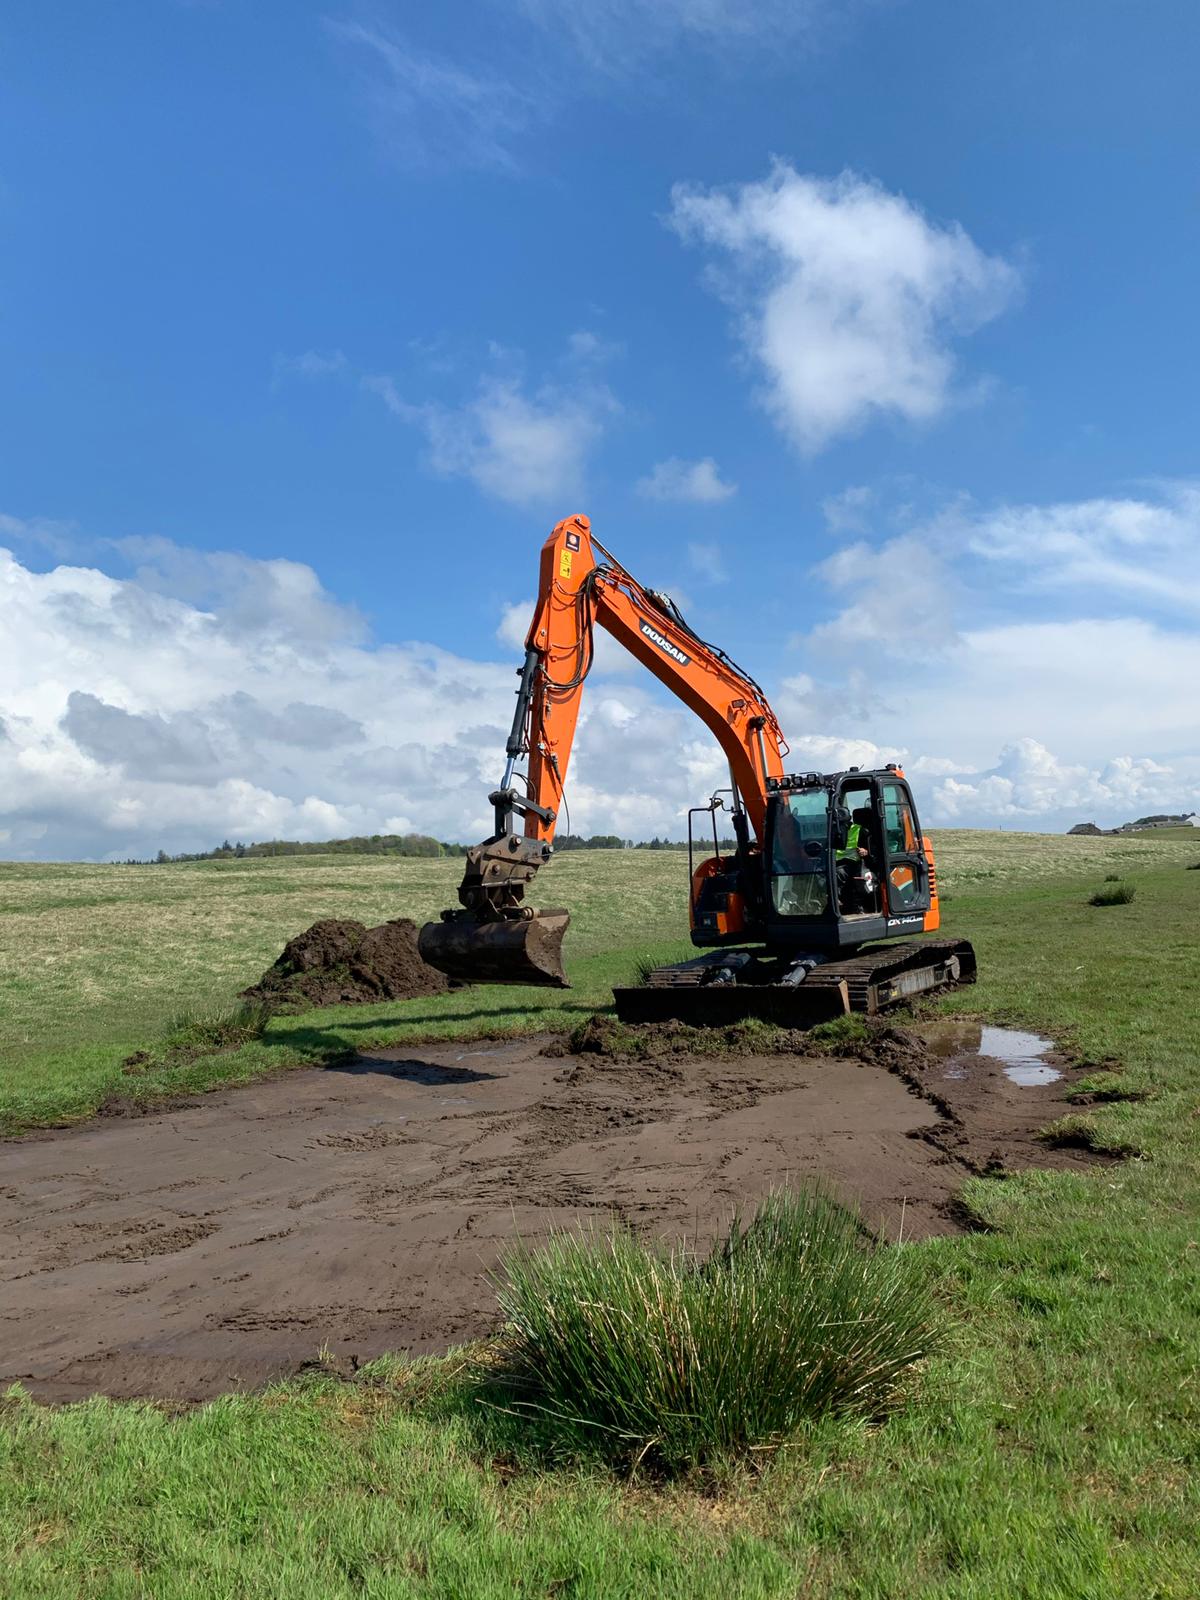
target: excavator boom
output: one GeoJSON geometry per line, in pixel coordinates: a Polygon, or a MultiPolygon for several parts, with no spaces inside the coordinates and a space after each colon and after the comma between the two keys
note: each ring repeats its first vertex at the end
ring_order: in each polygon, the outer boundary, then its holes
{"type": "Polygon", "coordinates": [[[461,906],[421,929],[420,952],[426,961],[459,980],[567,986],[560,951],[569,918],[565,911],[533,912],[523,898],[539,867],[548,860],[560,813],[584,684],[593,662],[595,626],[603,627],[700,717],[713,732],[729,760],[736,811],[762,839],[768,781],[781,779],[787,746],[775,716],[759,686],[720,651],[697,638],[668,598],[642,587],[596,540],[586,515],[558,522],[541,550],[538,596],[528,633],[503,779],[489,798],[495,813],[495,833],[470,851],[459,895],[461,906]],[[520,788],[513,786],[521,760],[528,764],[520,788]]]}

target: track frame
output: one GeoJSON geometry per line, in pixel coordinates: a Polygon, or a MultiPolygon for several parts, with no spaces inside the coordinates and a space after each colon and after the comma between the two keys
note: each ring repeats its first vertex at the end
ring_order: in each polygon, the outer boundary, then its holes
{"type": "Polygon", "coordinates": [[[976,980],[976,956],[970,941],[943,939],[892,944],[859,951],[853,956],[819,965],[798,985],[756,981],[725,983],[706,982],[712,969],[728,959],[728,952],[706,956],[694,961],[655,969],[644,986],[614,988],[618,1019],[634,1024],[675,1020],[698,1026],[722,1026],[754,1018],[785,1026],[806,1027],[850,1013],[874,1015],[918,994],[976,980]]]}

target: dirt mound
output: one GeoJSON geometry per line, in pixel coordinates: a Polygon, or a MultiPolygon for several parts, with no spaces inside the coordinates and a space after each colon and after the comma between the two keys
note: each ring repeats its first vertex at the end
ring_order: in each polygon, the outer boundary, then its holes
{"type": "Polygon", "coordinates": [[[444,992],[452,986],[446,976],[423,961],[417,949],[417,925],[409,919],[395,919],[370,928],[355,920],[328,919],[319,921],[288,943],[279,958],[263,975],[257,984],[241,992],[243,998],[269,1003],[277,1011],[296,1011],[313,1007],[407,999],[444,992]]]}

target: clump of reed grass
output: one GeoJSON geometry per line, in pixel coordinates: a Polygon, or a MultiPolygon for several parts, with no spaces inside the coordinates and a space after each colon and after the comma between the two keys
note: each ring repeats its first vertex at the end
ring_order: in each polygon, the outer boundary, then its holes
{"type": "Polygon", "coordinates": [[[1136,890],[1134,886],[1119,880],[1113,881],[1106,879],[1104,884],[1089,897],[1088,904],[1094,906],[1108,906],[1128,904],[1135,898],[1136,890]]]}
{"type": "Polygon", "coordinates": [[[262,1002],[245,1002],[234,1007],[207,1011],[181,1013],[168,1023],[160,1046],[169,1054],[193,1053],[198,1054],[231,1049],[261,1037],[271,1020],[272,1012],[270,1005],[262,1002]]]}
{"type": "Polygon", "coordinates": [[[559,1232],[539,1249],[518,1248],[506,1258],[497,1288],[505,1323],[500,1359],[482,1378],[482,1399],[538,1422],[562,1453],[597,1455],[627,1467],[644,1463],[669,1474],[777,1446],[805,1422],[831,1414],[880,1416],[895,1403],[902,1377],[937,1345],[939,1337],[930,1299],[908,1252],[883,1245],[866,1233],[859,1217],[819,1189],[772,1192],[747,1226],[735,1221],[726,1239],[704,1260],[683,1244],[669,1250],[622,1230],[559,1232]]]}
{"type": "Polygon", "coordinates": [[[660,960],[644,955],[639,955],[634,961],[634,987],[644,987],[648,985],[652,974],[657,967],[663,964],[660,960]]]}

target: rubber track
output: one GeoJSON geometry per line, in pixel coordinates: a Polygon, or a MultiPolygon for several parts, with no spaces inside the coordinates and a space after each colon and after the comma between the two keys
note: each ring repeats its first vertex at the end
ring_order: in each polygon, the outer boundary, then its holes
{"type": "MultiPolygon", "coordinates": [[[[851,957],[825,963],[813,970],[797,993],[835,989],[843,980],[846,984],[850,1010],[873,1014],[891,1001],[879,996],[879,987],[907,972],[958,958],[960,971],[958,982],[973,982],[976,974],[976,958],[972,945],[967,940],[935,939],[876,946],[851,957]]],[[[648,986],[654,989],[689,989],[699,987],[707,967],[721,963],[722,952],[713,952],[687,963],[659,968],[649,975],[648,986]]]]}
{"type": "Polygon", "coordinates": [[[960,967],[959,982],[973,982],[976,975],[976,960],[973,948],[967,940],[923,940],[923,941],[873,949],[844,960],[827,963],[815,969],[806,980],[806,987],[834,986],[843,979],[846,983],[851,1011],[874,1013],[879,1007],[871,991],[877,991],[879,985],[906,972],[958,957],[960,967]]]}

